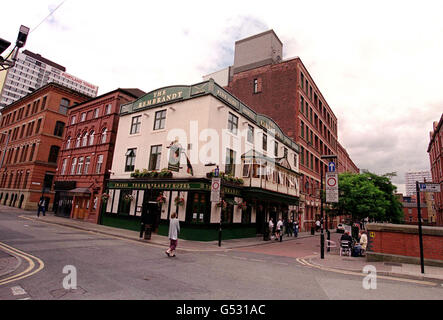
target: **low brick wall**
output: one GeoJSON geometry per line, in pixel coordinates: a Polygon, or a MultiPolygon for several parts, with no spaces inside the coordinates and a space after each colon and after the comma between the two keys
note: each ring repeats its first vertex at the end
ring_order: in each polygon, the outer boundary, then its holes
{"type": "MultiPolygon", "coordinates": [[[[390,261],[408,263],[420,263],[420,251],[418,230],[418,226],[408,225],[382,224],[367,224],[368,238],[367,261],[390,261]]],[[[430,227],[424,226],[422,229],[425,265],[443,266],[443,227],[430,227]]]]}

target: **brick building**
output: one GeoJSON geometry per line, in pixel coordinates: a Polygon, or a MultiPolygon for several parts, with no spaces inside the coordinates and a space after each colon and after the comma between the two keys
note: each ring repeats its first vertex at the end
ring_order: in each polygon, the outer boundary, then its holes
{"type": "Polygon", "coordinates": [[[56,215],[87,220],[94,223],[98,222],[101,203],[100,199],[105,185],[105,180],[109,179],[119,119],[120,105],[131,102],[145,93],[141,90],[135,89],[118,89],[69,108],[68,113],[69,122],[66,128],[66,133],[59,159],[57,173],[55,178],[56,204],[54,210],[56,215]]]}
{"type": "Polygon", "coordinates": [[[337,147],[338,153],[338,160],[337,169],[339,173],[343,173],[346,172],[358,174],[360,171],[359,169],[352,160],[344,147],[338,142],[338,149],[337,147]]]}
{"type": "Polygon", "coordinates": [[[63,140],[64,130],[67,120],[68,107],[82,102],[90,98],[86,95],[54,83],[50,83],[2,109],[2,116],[0,126],[0,149],[2,159],[0,163],[0,204],[32,210],[37,209],[37,204],[42,195],[46,200],[46,209],[52,209],[54,194],[51,188],[56,171],[58,155],[63,140]]]}
{"type": "Polygon", "coordinates": [[[442,128],[443,120],[443,113],[439,121],[440,122],[433,122],[433,130],[430,134],[430,142],[427,151],[429,154],[431,167],[432,181],[435,183],[439,183],[441,187],[441,192],[434,194],[435,207],[436,215],[436,224],[443,227],[443,156],[443,132],[442,128]]]}
{"type": "Polygon", "coordinates": [[[234,65],[217,73],[205,76],[219,79],[221,75],[227,75],[227,90],[260,113],[265,114],[277,122],[283,131],[300,145],[301,149],[300,157],[301,187],[300,205],[299,212],[302,217],[302,229],[306,230],[311,227],[320,216],[320,183],[321,169],[327,172],[327,162],[321,159],[321,155],[337,155],[340,169],[340,163],[345,163],[351,171],[358,171],[343,147],[339,153],[337,118],[299,57],[282,61],[283,45],[273,30],[265,32],[236,42],[235,51],[234,65]]]}

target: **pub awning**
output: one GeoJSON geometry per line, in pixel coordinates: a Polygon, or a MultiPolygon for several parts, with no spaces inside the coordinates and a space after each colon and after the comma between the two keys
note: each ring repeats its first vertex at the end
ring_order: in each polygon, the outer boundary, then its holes
{"type": "Polygon", "coordinates": [[[65,191],[69,193],[80,194],[91,194],[90,190],[87,188],[76,188],[71,190],[65,191]]]}
{"type": "Polygon", "coordinates": [[[290,205],[299,205],[299,197],[297,197],[268,190],[263,189],[259,188],[245,188],[242,192],[243,196],[247,198],[267,201],[284,203],[290,205]]]}

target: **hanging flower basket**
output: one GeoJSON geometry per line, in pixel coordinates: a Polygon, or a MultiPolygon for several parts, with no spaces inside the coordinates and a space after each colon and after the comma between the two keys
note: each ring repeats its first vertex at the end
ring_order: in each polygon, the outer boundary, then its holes
{"type": "Polygon", "coordinates": [[[175,203],[175,205],[180,206],[184,206],[185,200],[183,197],[176,197],[174,201],[175,203]]]}
{"type": "Polygon", "coordinates": [[[227,207],[227,202],[224,200],[220,200],[222,201],[218,202],[216,206],[222,208],[222,209],[226,209],[227,207]]]}
{"type": "Polygon", "coordinates": [[[163,196],[163,194],[161,194],[157,197],[156,202],[160,205],[161,205],[165,203],[166,202],[166,198],[167,197],[163,196]]]}
{"type": "Polygon", "coordinates": [[[107,202],[110,196],[108,195],[110,194],[104,193],[103,193],[101,197],[101,198],[103,202],[107,202]]]}
{"type": "Polygon", "coordinates": [[[129,202],[133,201],[134,199],[134,197],[130,194],[126,194],[123,198],[124,201],[129,202]]]}
{"type": "Polygon", "coordinates": [[[245,201],[243,202],[238,203],[238,208],[243,211],[247,209],[247,204],[245,201]]]}

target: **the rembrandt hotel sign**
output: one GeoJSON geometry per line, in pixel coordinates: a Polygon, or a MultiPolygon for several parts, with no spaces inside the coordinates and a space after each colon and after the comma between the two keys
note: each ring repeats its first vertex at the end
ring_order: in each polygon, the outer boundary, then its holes
{"type": "Polygon", "coordinates": [[[170,88],[166,88],[162,89],[149,93],[139,100],[134,104],[134,109],[138,109],[147,107],[151,107],[157,105],[169,102],[171,102],[183,99],[185,97],[189,96],[189,87],[172,87],[170,88]]]}

